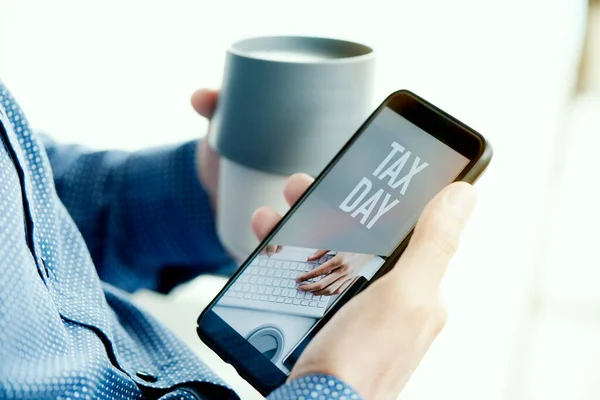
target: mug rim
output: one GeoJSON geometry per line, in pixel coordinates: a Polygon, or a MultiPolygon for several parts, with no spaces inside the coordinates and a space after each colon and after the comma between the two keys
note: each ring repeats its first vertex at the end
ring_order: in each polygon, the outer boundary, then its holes
{"type": "Polygon", "coordinates": [[[337,64],[354,63],[369,60],[375,58],[375,52],[373,48],[367,45],[349,40],[326,37],[313,36],[279,35],[274,35],[270,36],[260,36],[248,38],[236,41],[229,46],[228,53],[240,57],[248,59],[270,63],[315,65],[328,64],[337,64]],[[340,54],[330,58],[326,58],[315,60],[299,61],[271,58],[266,58],[253,55],[252,51],[261,51],[278,50],[277,45],[281,46],[281,50],[288,50],[294,46],[298,49],[304,46],[308,50],[313,50],[317,48],[323,50],[322,54],[328,51],[340,54]],[[258,47],[263,44],[268,44],[263,48],[258,47]],[[344,55],[345,51],[349,55],[344,55]]]}

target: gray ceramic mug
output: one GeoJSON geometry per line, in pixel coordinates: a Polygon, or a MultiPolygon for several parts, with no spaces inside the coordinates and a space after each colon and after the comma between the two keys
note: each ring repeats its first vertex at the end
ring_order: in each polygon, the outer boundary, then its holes
{"type": "Polygon", "coordinates": [[[211,122],[210,144],[221,156],[217,228],[221,240],[227,249],[238,259],[243,259],[258,245],[249,225],[252,214],[258,206],[267,205],[282,213],[288,209],[281,192],[287,175],[297,172],[304,172],[315,177],[320,172],[372,111],[375,59],[374,51],[369,47],[358,43],[334,39],[311,37],[257,37],[236,42],[228,49],[222,87],[216,110],[211,122]]]}

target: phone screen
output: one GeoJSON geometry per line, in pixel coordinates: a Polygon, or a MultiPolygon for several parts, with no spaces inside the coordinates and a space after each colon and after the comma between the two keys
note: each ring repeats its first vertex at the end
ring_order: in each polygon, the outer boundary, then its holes
{"type": "Polygon", "coordinates": [[[246,262],[244,269],[212,308],[216,314],[287,376],[293,363],[288,362],[315,325],[334,305],[339,296],[358,279],[370,280],[411,230],[427,202],[460,174],[470,160],[389,108],[384,107],[324,176],[320,182],[279,228],[269,242],[262,247],[257,255],[246,262]]]}

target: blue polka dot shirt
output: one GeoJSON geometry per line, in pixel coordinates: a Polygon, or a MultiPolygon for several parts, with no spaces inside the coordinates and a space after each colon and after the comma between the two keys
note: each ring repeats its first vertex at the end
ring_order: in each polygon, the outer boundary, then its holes
{"type": "MultiPolygon", "coordinates": [[[[235,267],[221,246],[215,233],[213,215],[206,195],[197,180],[194,165],[196,143],[131,153],[114,151],[94,152],[79,146],[64,146],[33,134],[24,115],[4,85],[0,85],[0,296],[0,398],[61,399],[225,399],[238,397],[217,376],[165,327],[132,304],[126,293],[142,288],[166,292],[180,282],[205,272],[230,273],[235,267]]],[[[275,390],[269,397],[273,399],[355,399],[359,397],[350,387],[330,376],[313,375],[294,380],[275,390]]]]}

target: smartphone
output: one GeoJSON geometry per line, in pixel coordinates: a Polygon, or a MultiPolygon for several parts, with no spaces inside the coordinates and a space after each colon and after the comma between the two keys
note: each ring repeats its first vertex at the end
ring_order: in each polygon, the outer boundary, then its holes
{"type": "Polygon", "coordinates": [[[483,136],[408,90],[400,90],[388,96],[336,155],[303,195],[248,258],[199,317],[197,323],[197,333],[202,340],[262,394],[266,395],[283,383],[307,344],[337,311],[354,296],[392,268],[407,245],[418,217],[430,199],[450,183],[458,180],[474,183],[486,168],[492,158],[492,149],[483,136]]]}

